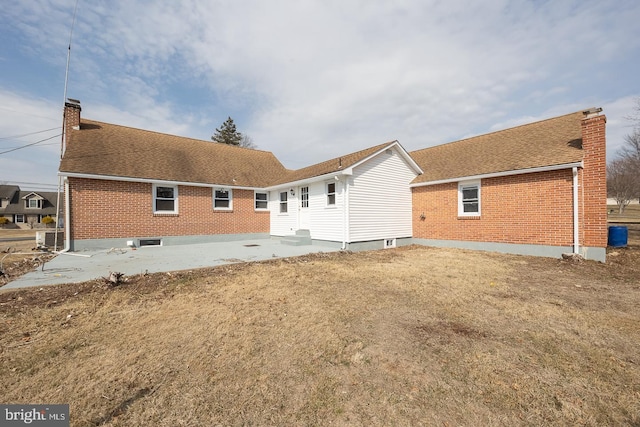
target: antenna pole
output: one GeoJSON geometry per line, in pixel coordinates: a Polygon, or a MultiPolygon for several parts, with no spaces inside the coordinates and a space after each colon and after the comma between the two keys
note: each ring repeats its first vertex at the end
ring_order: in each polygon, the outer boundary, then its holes
{"type": "MultiPolygon", "coordinates": [[[[66,116],[65,107],[67,96],[68,79],[70,64],[71,45],[73,32],[75,24],[77,8],[79,0],[76,0],[75,4],[70,32],[67,55],[64,86],[63,101],[63,118],[61,142],[60,153],[60,160],[62,160],[66,141],[66,116]]],[[[60,196],[62,184],[62,176],[59,175],[58,183],[56,207],[55,229],[54,244],[54,251],[58,251],[58,237],[60,225],[59,222],[59,216],[61,208],[60,203],[60,196]]],[[[65,196],[69,198],[69,195],[65,196]]]]}

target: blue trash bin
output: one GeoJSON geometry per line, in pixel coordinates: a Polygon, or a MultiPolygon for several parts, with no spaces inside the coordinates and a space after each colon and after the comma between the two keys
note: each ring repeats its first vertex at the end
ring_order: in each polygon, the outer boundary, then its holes
{"type": "Polygon", "coordinates": [[[628,228],[625,226],[610,226],[608,230],[608,245],[612,247],[626,247],[628,240],[628,228]]]}

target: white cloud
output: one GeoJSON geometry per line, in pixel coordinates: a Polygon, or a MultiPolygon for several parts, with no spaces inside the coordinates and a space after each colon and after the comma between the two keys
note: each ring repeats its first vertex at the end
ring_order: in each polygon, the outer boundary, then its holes
{"type": "MultiPolygon", "coordinates": [[[[227,1],[205,2],[195,0],[146,2],[123,0],[106,3],[86,0],[79,3],[72,55],[70,95],[82,99],[84,117],[205,139],[230,114],[261,149],[273,151],[287,167],[299,167],[397,138],[408,150],[412,150],[593,106],[605,106],[611,131],[619,126],[606,107],[623,110],[628,105],[619,100],[640,91],[635,81],[622,88],[613,75],[616,67],[637,66],[640,6],[636,1],[513,2],[498,0],[474,3],[407,0],[390,2],[354,1],[227,1]]],[[[27,46],[49,63],[59,65],[60,59],[46,52],[66,45],[74,0],[42,1],[20,2],[8,12],[13,28],[21,30],[27,46]]]]}

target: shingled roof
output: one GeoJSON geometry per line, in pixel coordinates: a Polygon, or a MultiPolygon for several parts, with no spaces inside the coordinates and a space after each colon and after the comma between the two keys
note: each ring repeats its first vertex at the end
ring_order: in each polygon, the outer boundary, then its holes
{"type": "Polygon", "coordinates": [[[581,122],[584,117],[582,111],[566,115],[441,145],[416,151],[409,153],[422,169],[424,173],[416,178],[413,183],[425,183],[495,173],[581,162],[583,158],[582,145],[581,122]]]}
{"type": "Polygon", "coordinates": [[[271,152],[249,149],[122,126],[82,119],[79,130],[70,130],[67,136],[67,146],[59,168],[62,174],[68,173],[153,180],[225,185],[243,187],[264,187],[286,175],[288,171],[284,167],[271,152]]]}
{"type": "Polygon", "coordinates": [[[397,142],[393,141],[378,145],[356,152],[332,159],[297,170],[289,170],[281,179],[274,183],[274,185],[308,179],[328,174],[339,172],[351,167],[370,156],[397,142]]]}

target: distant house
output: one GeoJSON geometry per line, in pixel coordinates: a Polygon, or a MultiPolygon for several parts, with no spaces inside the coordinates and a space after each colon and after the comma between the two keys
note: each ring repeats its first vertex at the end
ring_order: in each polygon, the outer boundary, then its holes
{"type": "Polygon", "coordinates": [[[604,260],[606,244],[605,117],[596,110],[575,113],[474,138],[408,153],[396,140],[297,170],[288,170],[269,152],[241,148],[82,119],[80,104],[68,103],[65,109],[66,146],[59,172],[65,179],[67,246],[73,250],[124,246],[129,240],[138,244],[172,244],[274,237],[291,244],[307,243],[332,245],[347,249],[382,248],[412,243],[482,249],[558,257],[563,252],[578,252],[592,259],[604,260]]]}
{"type": "Polygon", "coordinates": [[[21,191],[18,186],[8,185],[0,185],[0,217],[5,217],[15,228],[35,228],[44,227],[41,220],[48,215],[55,219],[56,213],[57,192],[45,192],[21,191]]]}

